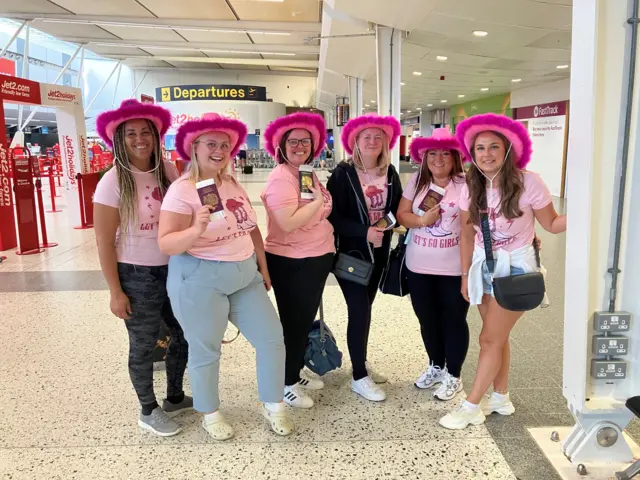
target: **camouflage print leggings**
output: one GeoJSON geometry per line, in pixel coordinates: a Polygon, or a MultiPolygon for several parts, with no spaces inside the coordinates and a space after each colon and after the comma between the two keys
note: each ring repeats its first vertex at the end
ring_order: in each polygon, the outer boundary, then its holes
{"type": "Polygon", "coordinates": [[[132,313],[131,318],[124,321],[128,331],[130,344],[128,365],[130,377],[140,402],[144,406],[152,404],[156,401],[153,384],[153,352],[159,336],[162,321],[171,336],[166,355],[167,393],[169,397],[180,395],[183,391],[183,379],[188,357],[188,346],[181,328],[173,314],[166,289],[166,285],[168,270],[168,266],[143,266],[119,263],[118,270],[121,286],[130,301],[132,313]]]}

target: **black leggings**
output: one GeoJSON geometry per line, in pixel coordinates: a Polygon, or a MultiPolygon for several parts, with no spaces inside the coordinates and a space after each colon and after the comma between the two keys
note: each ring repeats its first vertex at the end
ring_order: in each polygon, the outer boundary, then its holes
{"type": "Polygon", "coordinates": [[[167,397],[174,398],[183,395],[183,380],[188,358],[188,345],[182,329],[173,314],[166,289],[168,266],[142,266],[122,263],[118,263],[118,273],[122,289],[129,299],[132,313],[130,319],[123,322],[129,334],[129,374],[144,413],[148,415],[157,405],[153,381],[153,355],[163,322],[170,337],[165,359],[167,383],[167,397]]]}
{"type": "Polygon", "coordinates": [[[273,254],[266,252],[266,258],[282,326],[286,351],[285,385],[290,386],[296,384],[300,379],[300,372],[304,365],[304,357],[309,333],[319,307],[326,280],[333,266],[333,253],[315,257],[296,259],[273,254]]]}
{"type": "Polygon", "coordinates": [[[366,366],[368,343],[371,322],[372,306],[378,290],[378,285],[388,258],[388,248],[374,248],[374,267],[370,282],[367,287],[345,280],[337,279],[347,304],[348,314],[347,343],[353,368],[353,380],[359,380],[369,375],[366,366]]]}
{"type": "Polygon", "coordinates": [[[442,368],[446,367],[449,373],[456,378],[460,377],[462,366],[466,357],[469,345],[469,330],[466,318],[470,304],[461,295],[461,277],[423,274],[408,271],[408,285],[414,311],[420,322],[422,338],[431,363],[442,368]]]}

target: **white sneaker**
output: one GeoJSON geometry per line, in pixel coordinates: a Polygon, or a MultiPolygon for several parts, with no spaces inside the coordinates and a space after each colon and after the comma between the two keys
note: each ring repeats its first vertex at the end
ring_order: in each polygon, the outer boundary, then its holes
{"type": "Polygon", "coordinates": [[[283,401],[288,405],[295,408],[302,408],[307,409],[313,407],[314,403],[313,399],[305,394],[299,386],[299,384],[289,386],[285,386],[284,393],[283,401]]]}
{"type": "Polygon", "coordinates": [[[358,394],[368,400],[377,402],[386,400],[386,395],[385,391],[380,388],[373,380],[370,376],[368,376],[356,381],[352,379],[351,386],[352,391],[358,394]]]}
{"type": "Polygon", "coordinates": [[[307,378],[302,376],[298,384],[301,388],[308,390],[320,390],[324,388],[324,383],[322,380],[313,378],[307,378]]]}
{"type": "Polygon", "coordinates": [[[460,430],[465,428],[469,425],[480,425],[484,423],[486,418],[479,406],[470,407],[465,401],[458,409],[451,412],[439,420],[440,425],[451,430],[460,430]]]}
{"type": "Polygon", "coordinates": [[[447,372],[444,379],[440,385],[435,391],[433,395],[440,400],[444,401],[448,401],[453,399],[459,392],[463,390],[463,383],[461,379],[454,377],[447,372]]]}
{"type": "Polygon", "coordinates": [[[388,382],[388,377],[374,370],[371,366],[369,362],[366,362],[365,365],[368,373],[372,380],[377,384],[383,384],[388,382]]]}
{"type": "Polygon", "coordinates": [[[485,417],[495,412],[496,413],[507,416],[511,415],[515,412],[515,408],[510,400],[510,396],[508,393],[505,395],[501,395],[494,392],[490,395],[486,395],[481,402],[481,407],[485,417]]]}
{"type": "Polygon", "coordinates": [[[447,373],[446,366],[444,370],[441,367],[430,364],[427,368],[416,381],[415,384],[416,387],[422,389],[429,389],[437,384],[442,383],[447,373]]]}

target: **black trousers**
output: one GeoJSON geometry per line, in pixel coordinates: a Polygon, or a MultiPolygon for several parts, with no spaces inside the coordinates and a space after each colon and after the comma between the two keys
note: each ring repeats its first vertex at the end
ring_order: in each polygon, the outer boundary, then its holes
{"type": "Polygon", "coordinates": [[[421,274],[408,271],[408,283],[410,296],[414,311],[420,323],[422,338],[431,363],[442,368],[446,367],[452,376],[459,378],[469,345],[469,328],[467,322],[467,315],[469,308],[469,304],[461,294],[461,277],[421,274]]]}
{"type": "Polygon", "coordinates": [[[171,338],[166,353],[167,397],[174,397],[183,394],[183,380],[188,358],[188,345],[181,328],[173,314],[166,289],[168,266],[142,266],[122,263],[118,263],[118,273],[122,289],[129,299],[132,313],[130,319],[123,321],[129,335],[129,374],[135,390],[143,408],[155,405],[156,401],[153,383],[153,354],[163,322],[171,338]]]}
{"type": "Polygon", "coordinates": [[[346,280],[337,279],[346,301],[348,312],[347,342],[353,368],[353,380],[359,380],[369,375],[366,368],[368,342],[371,323],[372,307],[378,289],[378,285],[388,259],[389,248],[375,248],[374,253],[374,267],[370,282],[366,287],[346,280]]]}
{"type": "Polygon", "coordinates": [[[285,385],[290,386],[296,384],[300,379],[300,372],[304,365],[304,358],[309,332],[318,311],[327,278],[333,265],[334,254],[330,253],[323,256],[297,259],[272,254],[267,252],[266,256],[269,273],[271,278],[283,332],[286,354],[285,379],[285,385]]]}

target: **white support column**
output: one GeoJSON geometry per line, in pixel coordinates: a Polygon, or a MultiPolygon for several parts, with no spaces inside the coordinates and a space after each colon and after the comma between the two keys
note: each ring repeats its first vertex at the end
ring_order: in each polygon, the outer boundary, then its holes
{"type": "MultiPolygon", "coordinates": [[[[142,84],[146,78],[149,72],[149,70],[146,70],[143,76],[136,86],[134,88],[130,96],[130,98],[135,98],[136,95],[142,84]]],[[[133,76],[132,74],[132,78],[135,77],[135,73],[133,76]]]]}
{"type": "MultiPolygon", "coordinates": [[[[58,83],[64,74],[68,69],[71,65],[80,51],[84,49],[84,45],[80,45],[73,55],[64,66],[52,84],[58,84],[58,83]]],[[[27,124],[29,123],[41,106],[35,106],[32,110],[30,114],[22,125],[19,129],[19,131],[23,131],[27,124]]]]}
{"type": "MultiPolygon", "coordinates": [[[[24,51],[22,68],[21,77],[27,80],[28,76],[29,50],[30,42],[30,25],[28,24],[26,25],[25,40],[25,46],[24,51]]],[[[24,107],[21,103],[19,106],[18,126],[22,125],[23,113],[24,107]]],[[[20,131],[23,132],[22,128],[20,131]]]]}
{"type": "MultiPolygon", "coordinates": [[[[401,51],[402,31],[388,27],[376,25],[376,39],[378,110],[379,115],[390,115],[400,119],[401,95],[401,51]]],[[[391,153],[394,166],[399,169],[399,141],[391,153]]]]}
{"type": "Polygon", "coordinates": [[[0,57],[3,57],[6,52],[11,45],[19,35],[24,27],[27,25],[28,21],[24,20],[13,35],[5,46],[0,53],[0,57]]]}
{"type": "Polygon", "coordinates": [[[569,139],[567,173],[570,196],[568,203],[568,229],[566,237],[566,263],[563,380],[563,393],[577,422],[562,445],[563,453],[574,463],[631,461],[633,456],[621,433],[633,416],[623,405],[627,398],[637,394],[640,383],[640,297],[640,273],[634,246],[640,243],[640,230],[634,209],[640,198],[640,151],[637,147],[638,129],[638,87],[632,102],[633,109],[630,125],[625,125],[631,42],[631,25],[627,21],[631,16],[633,0],[610,2],[594,0],[574,0],[573,9],[569,139]],[[591,360],[595,357],[611,362],[612,358],[598,357],[592,353],[593,313],[608,310],[611,291],[611,275],[619,186],[623,153],[623,137],[625,130],[631,132],[626,198],[624,210],[617,309],[632,313],[631,328],[627,335],[631,343],[628,356],[613,357],[627,361],[627,378],[594,379],[591,372],[591,360]]]}
{"type": "Polygon", "coordinates": [[[81,55],[80,64],[78,72],[78,77],[76,83],[76,88],[81,88],[82,90],[83,83],[82,81],[83,77],[83,73],[85,54],[85,46],[83,43],[81,50],[81,55]]]}
{"type": "Polygon", "coordinates": [[[122,60],[119,60],[112,70],[94,97],[89,103],[89,104],[85,109],[85,115],[87,114],[93,104],[102,92],[108,83],[115,72],[120,66],[122,64],[122,60]]]}
{"type": "Polygon", "coordinates": [[[118,72],[116,77],[116,81],[114,89],[114,93],[112,103],[112,107],[110,108],[114,109],[115,107],[117,96],[119,84],[122,68],[122,63],[120,63],[118,68],[118,72]]]}
{"type": "Polygon", "coordinates": [[[349,110],[350,118],[354,118],[362,115],[363,111],[363,92],[364,82],[362,78],[348,77],[349,93],[349,103],[350,107],[349,110]]]}

